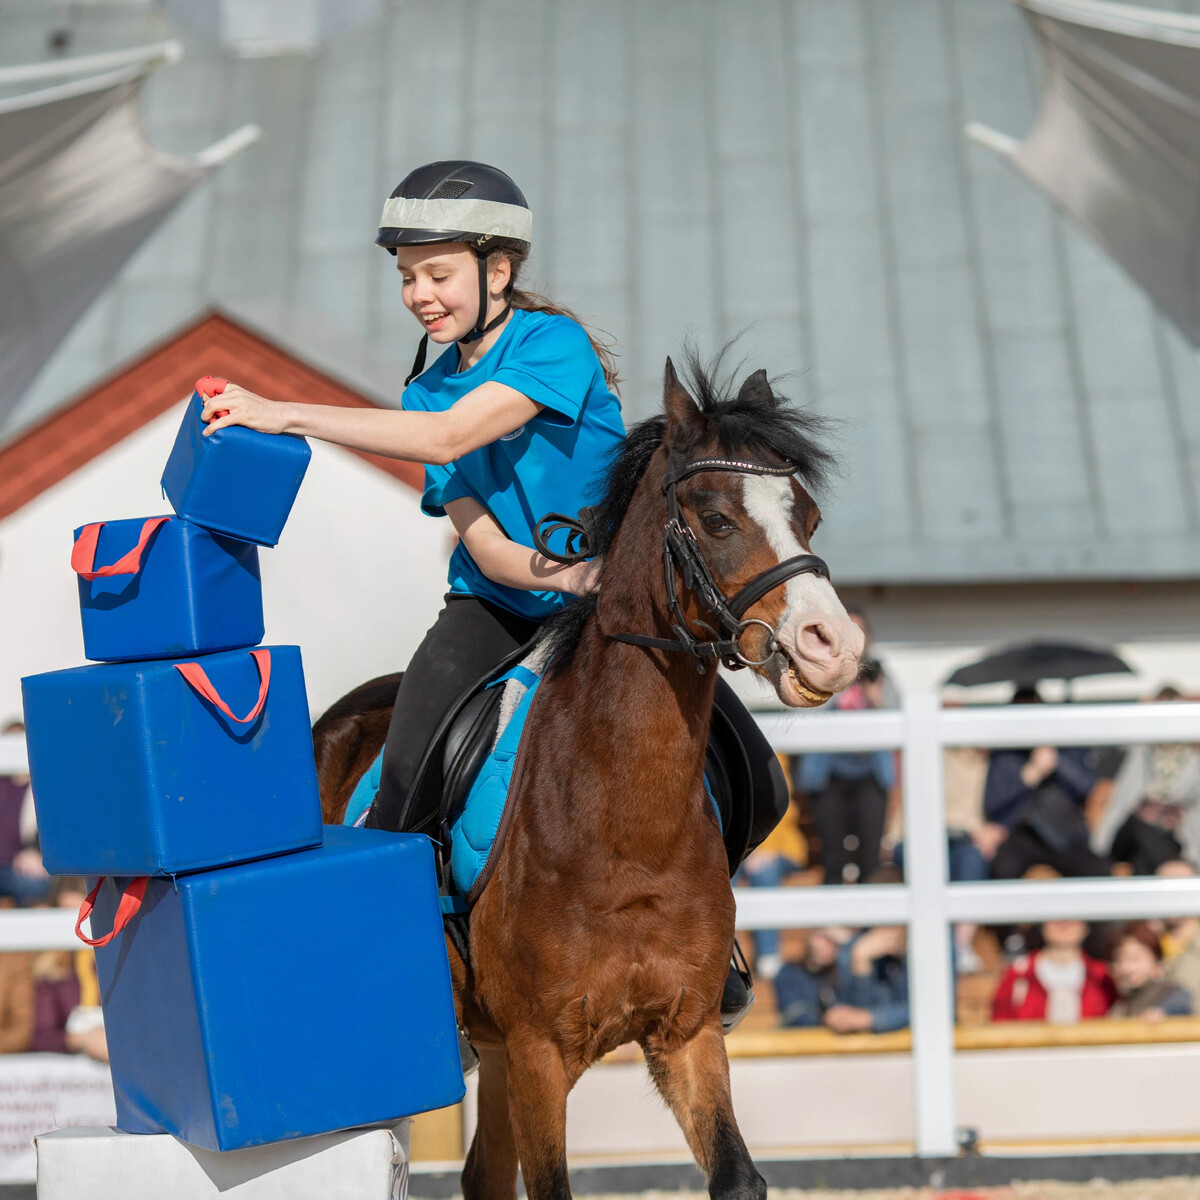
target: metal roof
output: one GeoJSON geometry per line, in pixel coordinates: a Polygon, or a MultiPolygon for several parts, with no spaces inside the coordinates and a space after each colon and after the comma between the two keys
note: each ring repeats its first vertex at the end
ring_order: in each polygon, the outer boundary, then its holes
{"type": "Polygon", "coordinates": [[[379,19],[328,38],[313,54],[238,58],[139,3],[47,4],[0,0],[0,64],[46,59],[49,30],[70,29],[74,54],[179,36],[187,48],[182,64],[160,70],[147,87],[146,126],[162,147],[190,153],[243,121],[262,125],[265,136],[183,204],[74,330],[0,435],[3,440],[213,303],[363,389],[396,402],[418,332],[402,306],[391,259],[371,244],[382,200],[412,164],[456,155],[493,161],[517,178],[535,210],[535,255],[528,278],[620,341],[627,420],[646,415],[658,404],[662,362],[690,332],[704,351],[745,330],[736,352],[748,366],[793,373],[784,389],[838,419],[845,476],[826,501],[819,548],[843,583],[1200,576],[1200,369],[1192,351],[1118,268],[997,159],[962,136],[968,120],[1023,134],[1035,116],[1038,64],[1018,10],[1001,0],[439,0],[402,0],[379,19]]]}

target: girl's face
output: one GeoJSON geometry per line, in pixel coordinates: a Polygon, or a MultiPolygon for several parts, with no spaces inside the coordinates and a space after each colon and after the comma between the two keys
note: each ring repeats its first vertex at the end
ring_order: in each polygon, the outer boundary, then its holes
{"type": "MultiPolygon", "coordinates": [[[[479,289],[477,256],[471,248],[461,244],[418,246],[401,246],[397,248],[397,266],[402,278],[403,300],[433,342],[444,345],[460,340],[474,330],[479,314],[479,289]]],[[[503,303],[504,291],[510,277],[510,264],[503,255],[494,255],[488,269],[489,314],[496,303],[503,303]]]]}
{"type": "Polygon", "coordinates": [[[1117,990],[1124,996],[1162,977],[1162,966],[1150,949],[1135,938],[1125,938],[1114,949],[1110,966],[1110,972],[1117,990]]]}

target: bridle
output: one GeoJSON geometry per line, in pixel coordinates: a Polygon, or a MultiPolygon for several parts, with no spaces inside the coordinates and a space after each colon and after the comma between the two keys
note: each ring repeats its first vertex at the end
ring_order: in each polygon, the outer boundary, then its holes
{"type": "MultiPolygon", "coordinates": [[[[695,535],[677,501],[676,484],[700,472],[719,471],[766,476],[792,476],[798,465],[712,458],[691,461],[668,471],[662,486],[668,508],[668,519],[664,527],[662,559],[667,598],[675,640],[630,633],[610,634],[611,639],[646,648],[690,654],[702,675],[708,663],[718,660],[731,670],[765,665],[779,649],[772,626],[757,618],[744,618],[744,613],[768,592],[801,574],[815,574],[829,580],[829,567],[818,555],[806,554],[787,559],[754,577],[730,598],[723,592],[712,575],[695,535]],[[698,638],[689,627],[682,607],[677,579],[694,594],[712,623],[702,619],[696,622],[710,637],[698,638]],[[768,631],[767,654],[760,660],[747,659],[740,649],[740,635],[752,625],[760,625],[768,631]]],[[[575,563],[590,557],[587,524],[553,512],[542,519],[534,533],[535,546],[542,554],[557,561],[575,563]],[[568,530],[566,552],[561,554],[549,550],[548,538],[560,529],[568,530]]]]}

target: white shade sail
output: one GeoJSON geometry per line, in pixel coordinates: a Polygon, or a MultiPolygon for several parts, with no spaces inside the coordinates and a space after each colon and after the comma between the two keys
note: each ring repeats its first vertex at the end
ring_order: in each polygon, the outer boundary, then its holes
{"type": "Polygon", "coordinates": [[[969,135],[1007,157],[1014,167],[1085,230],[1126,270],[1194,345],[1200,341],[1200,17],[1093,0],[1018,0],[1037,38],[1044,70],[1040,108],[1033,128],[1022,142],[978,125],[968,126],[969,135]]]}
{"type": "Polygon", "coordinates": [[[257,134],[250,126],[192,159],[166,155],[148,142],[140,125],[139,103],[150,65],[145,61],[105,74],[0,101],[0,422],[77,320],[151,232],[198,182],[257,134]]]}

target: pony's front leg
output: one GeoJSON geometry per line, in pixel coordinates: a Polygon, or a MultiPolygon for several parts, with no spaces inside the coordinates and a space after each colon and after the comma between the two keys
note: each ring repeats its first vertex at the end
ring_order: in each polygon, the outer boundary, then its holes
{"type": "Polygon", "coordinates": [[[726,1053],[719,1014],[714,1011],[693,1037],[681,1043],[650,1034],[641,1043],[652,1078],[673,1112],[700,1167],[706,1173],[711,1200],[767,1200],[766,1182],[757,1172],[734,1118],[726,1053]]]}
{"type": "Polygon", "coordinates": [[[478,1112],[475,1134],[465,1162],[461,1180],[464,1200],[517,1200],[517,1187],[518,1156],[510,1118],[504,1051],[500,1048],[480,1046],[477,1051],[480,1059],[478,1082],[478,1112]]]}
{"type": "Polygon", "coordinates": [[[565,1141],[567,1095],[575,1080],[570,1077],[558,1047],[545,1038],[515,1030],[507,1035],[505,1041],[510,1116],[528,1200],[570,1200],[565,1141]]]}

